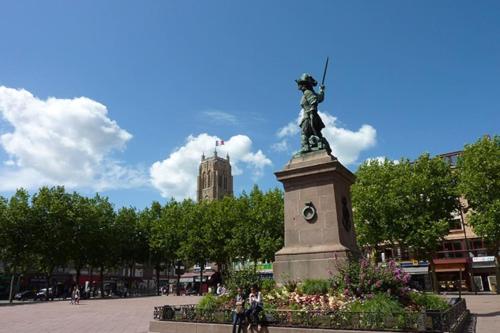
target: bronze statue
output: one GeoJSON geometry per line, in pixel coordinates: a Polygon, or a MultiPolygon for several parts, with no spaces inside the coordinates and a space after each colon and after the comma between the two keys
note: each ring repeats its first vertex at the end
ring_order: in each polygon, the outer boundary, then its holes
{"type": "Polygon", "coordinates": [[[324,77],[318,94],[315,92],[314,87],[317,86],[317,82],[310,74],[304,73],[296,82],[300,91],[304,92],[300,103],[303,111],[303,115],[300,124],[302,130],[301,137],[301,147],[300,154],[318,150],[325,149],[329,155],[331,150],[329,143],[322,135],[321,131],[325,126],[321,118],[318,113],[318,104],[324,100],[324,92],[325,88],[324,84],[324,77]]]}

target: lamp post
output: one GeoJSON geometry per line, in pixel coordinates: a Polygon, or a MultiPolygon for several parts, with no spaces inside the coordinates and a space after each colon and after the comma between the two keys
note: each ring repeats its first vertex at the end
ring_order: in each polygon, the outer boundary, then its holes
{"type": "MultiPolygon", "coordinates": [[[[467,255],[466,256],[467,264],[469,264],[471,260],[470,257],[471,251],[470,253],[469,243],[468,241],[465,227],[466,225],[463,212],[463,207],[459,200],[459,206],[460,218],[463,231],[464,235],[465,247],[466,247],[467,255]]],[[[477,294],[475,283],[473,279],[472,268],[472,264],[470,264],[470,268],[469,273],[468,273],[472,291],[476,294],[477,294]]]]}
{"type": "Polygon", "coordinates": [[[181,260],[177,260],[175,263],[175,273],[177,276],[177,281],[176,292],[177,296],[180,296],[180,277],[185,271],[185,267],[181,260]]]}

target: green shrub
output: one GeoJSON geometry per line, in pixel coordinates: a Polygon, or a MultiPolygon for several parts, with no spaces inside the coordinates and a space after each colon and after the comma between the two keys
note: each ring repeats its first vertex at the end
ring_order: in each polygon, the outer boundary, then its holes
{"type": "Polygon", "coordinates": [[[266,293],[276,288],[276,282],[272,279],[265,279],[261,280],[261,288],[262,292],[266,293]]]}
{"type": "Polygon", "coordinates": [[[242,288],[245,292],[249,292],[251,287],[254,285],[260,286],[261,283],[259,275],[253,268],[248,268],[241,270],[234,270],[229,272],[228,277],[226,281],[228,288],[234,293],[238,287],[242,288]]]}
{"type": "Polygon", "coordinates": [[[297,287],[300,281],[298,280],[293,279],[287,274],[283,274],[281,277],[283,281],[283,285],[288,292],[293,292],[297,290],[297,287]]]}
{"type": "Polygon", "coordinates": [[[210,293],[209,293],[202,297],[202,298],[196,306],[196,309],[200,311],[212,312],[218,308],[219,304],[217,297],[210,293]]]}
{"type": "Polygon", "coordinates": [[[358,300],[355,301],[348,306],[348,311],[355,312],[374,312],[386,314],[400,313],[404,311],[404,309],[399,301],[385,294],[380,293],[375,295],[370,299],[358,300]]]}
{"type": "Polygon", "coordinates": [[[398,300],[384,293],[379,293],[368,299],[360,299],[348,305],[348,310],[351,316],[355,316],[357,324],[357,328],[374,330],[386,328],[397,329],[405,327],[406,323],[405,321],[406,317],[403,306],[401,304],[398,300]]]}
{"type": "Polygon", "coordinates": [[[417,292],[411,292],[409,295],[412,302],[421,308],[425,310],[445,310],[449,308],[449,306],[446,300],[439,296],[434,294],[429,294],[417,292]]]}
{"type": "Polygon", "coordinates": [[[393,260],[384,265],[375,265],[364,259],[360,261],[350,261],[345,264],[338,267],[338,274],[331,278],[332,287],[344,293],[345,296],[365,297],[371,294],[380,293],[388,293],[395,296],[406,297],[409,290],[408,283],[410,279],[410,275],[397,266],[393,260]]]}
{"type": "Polygon", "coordinates": [[[330,287],[330,283],[328,280],[318,279],[307,279],[302,283],[301,288],[302,292],[307,295],[322,295],[327,294],[330,287]]]}

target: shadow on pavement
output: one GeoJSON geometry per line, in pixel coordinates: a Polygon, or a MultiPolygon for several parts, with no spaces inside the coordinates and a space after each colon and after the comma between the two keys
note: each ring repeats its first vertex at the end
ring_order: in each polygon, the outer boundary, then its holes
{"type": "Polygon", "coordinates": [[[491,317],[500,316],[500,311],[496,311],[496,312],[487,313],[477,314],[473,314],[477,317],[491,317]]]}

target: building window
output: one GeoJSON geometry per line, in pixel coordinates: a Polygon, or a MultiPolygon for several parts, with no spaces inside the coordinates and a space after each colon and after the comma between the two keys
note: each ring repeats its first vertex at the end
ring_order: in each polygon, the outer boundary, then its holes
{"type": "Polygon", "coordinates": [[[465,255],[461,241],[449,241],[443,243],[443,251],[439,251],[439,257],[444,258],[463,258],[465,255]]]}
{"type": "Polygon", "coordinates": [[[450,230],[462,230],[462,224],[461,219],[460,217],[456,217],[451,221],[450,222],[450,230]]]}
{"type": "Polygon", "coordinates": [[[208,187],[212,186],[211,185],[211,171],[208,171],[208,187]]]}

